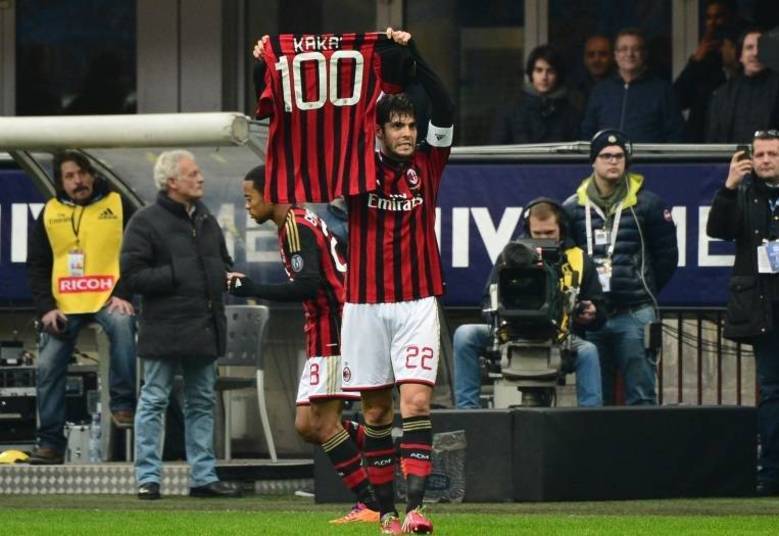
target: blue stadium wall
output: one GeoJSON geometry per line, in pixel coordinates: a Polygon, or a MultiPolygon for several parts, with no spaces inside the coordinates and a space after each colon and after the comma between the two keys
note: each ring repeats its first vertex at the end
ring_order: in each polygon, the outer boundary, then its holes
{"type": "MultiPolygon", "coordinates": [[[[591,172],[590,165],[581,162],[495,163],[454,161],[447,167],[438,200],[438,233],[447,286],[444,302],[447,306],[474,306],[478,304],[485,280],[495,258],[507,241],[518,233],[521,207],[532,198],[543,195],[563,200],[572,194],[581,180],[591,172]]],[[[636,165],[634,171],[644,174],[647,187],[665,199],[673,212],[680,248],[679,267],[670,284],[660,295],[660,304],[668,306],[716,306],[725,303],[728,274],[733,260],[730,244],[709,240],[705,235],[705,221],[713,195],[723,182],[727,169],[724,163],[653,162],[636,165]]],[[[25,279],[24,247],[33,219],[39,212],[43,199],[23,172],[7,168],[0,171],[0,307],[28,303],[30,298],[25,279]]],[[[270,232],[255,240],[245,240],[247,225],[240,189],[232,186],[207,187],[206,204],[223,222],[225,216],[232,219],[227,238],[239,269],[262,281],[273,282],[284,278],[276,252],[277,244],[270,232]]]]}

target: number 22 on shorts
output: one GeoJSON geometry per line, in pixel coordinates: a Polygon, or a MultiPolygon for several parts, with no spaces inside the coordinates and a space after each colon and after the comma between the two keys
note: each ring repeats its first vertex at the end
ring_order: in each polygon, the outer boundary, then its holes
{"type": "Polygon", "coordinates": [[[415,345],[410,345],[406,347],[406,354],[405,367],[409,369],[421,368],[425,370],[432,370],[432,367],[430,363],[433,359],[434,353],[432,348],[426,346],[421,348],[415,345]]]}

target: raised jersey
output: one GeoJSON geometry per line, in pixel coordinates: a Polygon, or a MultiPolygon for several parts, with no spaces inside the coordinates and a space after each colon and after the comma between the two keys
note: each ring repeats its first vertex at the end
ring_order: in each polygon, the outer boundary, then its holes
{"type": "Polygon", "coordinates": [[[411,60],[408,51],[379,33],[351,34],[297,35],[286,34],[270,38],[264,48],[265,67],[264,84],[257,106],[257,118],[271,117],[266,157],[266,197],[275,202],[286,203],[328,201],[342,195],[353,194],[374,189],[375,163],[372,152],[374,146],[376,102],[381,92],[392,93],[401,91],[404,74],[411,60]]]}
{"type": "Polygon", "coordinates": [[[315,298],[303,300],[307,353],[308,357],[340,355],[340,327],[344,296],[344,286],[346,265],[343,245],[334,234],[329,232],[324,221],[311,211],[303,208],[292,206],[288,212],[284,225],[279,228],[279,239],[280,253],[285,270],[289,278],[294,279],[318,274],[320,282],[315,298]]]}

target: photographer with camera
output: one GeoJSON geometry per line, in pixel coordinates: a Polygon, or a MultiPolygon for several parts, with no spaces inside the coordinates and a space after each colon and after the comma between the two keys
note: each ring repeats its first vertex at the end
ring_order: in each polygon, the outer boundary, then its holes
{"type": "Polygon", "coordinates": [[[736,242],[735,262],[730,282],[724,336],[734,341],[751,344],[755,355],[760,399],[758,411],[758,426],[761,445],[760,468],[758,475],[758,495],[779,495],[779,354],[779,274],[779,154],[779,130],[757,131],[753,139],[751,159],[748,151],[740,150],[733,155],[726,181],[714,198],[708,219],[706,231],[710,237],[736,242]]]}
{"type": "MultiPolygon", "coordinates": [[[[567,224],[565,214],[560,204],[548,198],[539,198],[530,202],[525,209],[523,235],[536,239],[549,239],[559,243],[565,258],[563,271],[574,272],[579,275],[574,283],[579,297],[575,307],[575,315],[571,324],[571,349],[575,354],[571,372],[576,371],[577,402],[580,407],[596,407],[602,405],[600,366],[596,347],[582,338],[584,330],[598,329],[605,320],[602,304],[602,292],[595,268],[588,256],[579,247],[572,247],[566,241],[567,224]]],[[[453,341],[454,353],[456,407],[460,409],[479,409],[480,376],[479,357],[493,341],[493,334],[491,324],[462,324],[455,332],[453,341]]],[[[489,288],[498,280],[498,273],[504,261],[505,250],[498,258],[486,284],[482,302],[484,319],[489,322],[492,318],[485,311],[490,309],[489,288]]],[[[567,283],[562,280],[564,292],[567,283]]]]}

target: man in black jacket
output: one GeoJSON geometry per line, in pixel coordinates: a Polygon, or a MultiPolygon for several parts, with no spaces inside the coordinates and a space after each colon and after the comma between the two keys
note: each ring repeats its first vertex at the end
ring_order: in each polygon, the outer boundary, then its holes
{"type": "Polygon", "coordinates": [[[597,345],[601,361],[604,404],[615,404],[614,375],[618,369],[625,381],[626,404],[657,404],[655,352],[645,348],[645,327],[656,320],[657,296],[675,271],[678,259],[676,232],[670,209],[658,196],[644,188],[644,176],[628,172],[632,150],[631,142],[622,131],[605,130],[596,134],[591,141],[590,157],[593,164],[593,175],[584,179],[577,191],[564,205],[570,216],[571,237],[595,261],[606,300],[608,319],[606,325],[596,332],[588,333],[586,337],[597,345]]]}
{"type": "Polygon", "coordinates": [[[138,212],[129,223],[121,255],[122,272],[129,289],[142,296],[138,352],[145,365],[145,382],[142,388],[136,416],[136,475],[139,499],[158,499],[162,470],[160,455],[164,416],[175,374],[180,369],[184,378],[186,450],[191,469],[191,497],[240,496],[240,490],[217,479],[213,445],[216,367],[215,360],[226,351],[226,320],[223,301],[226,273],[232,264],[219,225],[202,202],[204,178],[191,153],[179,150],[161,153],[154,167],[154,179],[159,191],[156,202],[138,212]]]}
{"type": "Polygon", "coordinates": [[[779,120],[779,74],[765,67],[759,58],[758,42],[763,32],[756,28],[749,28],[743,32],[738,42],[739,58],[742,68],[742,74],[734,77],[714,91],[710,100],[705,142],[710,143],[749,143],[755,130],[773,128],[779,120]]]}
{"type": "Polygon", "coordinates": [[[733,156],[725,183],[715,196],[707,223],[707,234],[712,237],[736,242],[735,263],[729,287],[730,291],[724,333],[727,338],[752,345],[755,353],[760,400],[758,422],[761,445],[760,470],[758,477],[758,493],[765,495],[779,495],[779,274],[779,267],[774,259],[779,245],[779,130],[755,132],[752,160],[741,151],[733,156]]]}
{"type": "MultiPolygon", "coordinates": [[[[602,393],[600,368],[597,350],[593,344],[581,338],[586,330],[597,330],[605,321],[602,290],[592,261],[578,248],[567,242],[566,219],[565,213],[559,203],[547,198],[540,198],[530,202],[525,210],[525,233],[534,239],[551,239],[561,242],[568,264],[580,274],[578,301],[580,307],[572,325],[572,348],[577,355],[573,364],[576,374],[577,403],[581,407],[597,407],[602,405],[602,393]],[[580,266],[574,267],[577,258],[581,260],[580,266]]],[[[491,328],[489,324],[463,324],[455,330],[453,342],[455,374],[455,400],[457,409],[479,409],[480,378],[479,356],[491,342],[491,328]]],[[[489,286],[497,281],[497,269],[502,261],[503,253],[498,258],[487,282],[482,303],[483,309],[489,308],[489,286]]],[[[485,320],[492,320],[486,313],[485,320]]]]}
{"type": "Polygon", "coordinates": [[[116,192],[111,192],[105,180],[98,176],[90,162],[83,154],[73,151],[65,151],[54,155],[53,166],[57,195],[48,201],[30,236],[28,248],[28,278],[41,328],[36,380],[39,423],[37,431],[38,446],[29,459],[30,464],[62,464],[67,441],[64,436],[66,376],[68,364],[80,329],[94,320],[102,326],[110,340],[110,391],[112,418],[118,426],[132,426],[135,401],[135,319],[129,293],[120,278],[119,256],[123,230],[133,211],[131,204],[116,192]]]}

